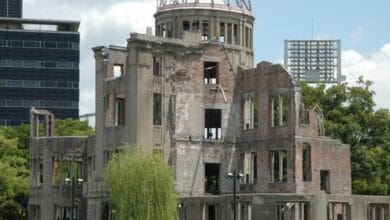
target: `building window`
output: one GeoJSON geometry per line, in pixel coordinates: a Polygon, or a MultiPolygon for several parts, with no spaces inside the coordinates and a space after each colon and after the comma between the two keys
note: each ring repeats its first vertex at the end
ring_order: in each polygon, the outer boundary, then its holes
{"type": "Polygon", "coordinates": [[[309,203],[305,202],[284,202],[286,203],[278,204],[276,206],[275,219],[279,220],[296,219],[303,220],[307,220],[311,219],[310,216],[310,208],[309,203]]]}
{"type": "Polygon", "coordinates": [[[189,21],[185,20],[183,22],[183,31],[190,31],[190,25],[189,21]]]}
{"type": "Polygon", "coordinates": [[[119,98],[117,97],[115,101],[115,126],[120,126],[125,124],[125,99],[123,98],[119,98]]]}
{"type": "Polygon", "coordinates": [[[328,204],[327,213],[328,220],[349,220],[350,218],[350,208],[348,203],[338,202],[331,202],[328,204]]]}
{"type": "Polygon", "coordinates": [[[238,25],[234,24],[233,29],[233,44],[239,45],[239,38],[238,25]]]}
{"type": "Polygon", "coordinates": [[[222,22],[220,24],[220,31],[219,42],[221,43],[225,43],[225,24],[226,23],[222,22]]]}
{"type": "Polygon", "coordinates": [[[241,155],[242,169],[244,174],[244,178],[242,178],[242,183],[245,184],[251,184],[256,183],[257,179],[257,153],[255,152],[251,152],[247,153],[242,153],[241,155]]]}
{"type": "Polygon", "coordinates": [[[157,93],[154,93],[153,96],[153,125],[161,125],[162,123],[162,98],[161,94],[157,93]]]}
{"type": "Polygon", "coordinates": [[[228,44],[232,44],[232,25],[233,24],[229,23],[227,25],[227,42],[228,44]]]}
{"type": "Polygon", "coordinates": [[[162,58],[157,56],[154,56],[153,59],[153,75],[160,76],[162,71],[162,58]]]}
{"type": "Polygon", "coordinates": [[[219,164],[206,163],[205,166],[205,193],[218,194],[219,192],[219,164]]]}
{"type": "Polygon", "coordinates": [[[258,126],[258,102],[256,98],[253,98],[249,99],[244,99],[243,110],[243,118],[244,130],[253,129],[257,128],[258,126]]]}
{"type": "Polygon", "coordinates": [[[221,139],[221,114],[222,114],[220,109],[205,109],[205,126],[204,131],[205,139],[221,139]]]}
{"type": "Polygon", "coordinates": [[[199,30],[199,28],[200,24],[199,26],[200,22],[198,20],[194,20],[193,22],[192,20],[192,31],[194,32],[198,32],[199,30]]]}
{"type": "Polygon", "coordinates": [[[329,170],[321,170],[320,173],[320,189],[321,191],[325,191],[326,193],[330,194],[330,174],[329,170]]]}
{"type": "Polygon", "coordinates": [[[119,64],[114,64],[113,69],[113,77],[115,78],[120,77],[123,73],[123,65],[119,64]]]}
{"type": "Polygon", "coordinates": [[[207,218],[208,216],[207,220],[217,220],[217,207],[214,205],[207,205],[207,218]]]}
{"type": "Polygon", "coordinates": [[[39,158],[41,159],[38,159],[38,174],[37,185],[40,186],[42,185],[43,181],[43,159],[39,158]]]}
{"type": "Polygon", "coordinates": [[[276,96],[271,96],[271,119],[272,127],[280,126],[284,126],[287,124],[288,106],[288,100],[287,95],[274,95],[276,96]]]}
{"type": "Polygon", "coordinates": [[[218,63],[216,62],[204,62],[204,78],[205,84],[217,84],[218,82],[218,63]]]}
{"type": "Polygon", "coordinates": [[[202,36],[202,41],[206,41],[209,40],[209,22],[207,21],[203,21],[202,24],[202,33],[201,38],[202,36]]]}
{"type": "Polygon", "coordinates": [[[303,171],[302,169],[303,177],[303,181],[311,181],[312,177],[311,172],[311,146],[307,143],[303,143],[302,148],[302,165],[303,171]]]}
{"type": "Polygon", "coordinates": [[[53,170],[52,179],[52,185],[55,186],[60,185],[62,180],[61,175],[61,160],[55,157],[52,158],[53,165],[52,170],[53,170]]]}
{"type": "Polygon", "coordinates": [[[389,209],[389,205],[387,204],[369,204],[368,211],[368,220],[389,220],[390,211],[389,209]]]}
{"type": "Polygon", "coordinates": [[[271,182],[282,182],[287,181],[287,151],[285,150],[278,150],[276,151],[270,151],[270,155],[271,169],[270,168],[271,174],[271,182]]]}

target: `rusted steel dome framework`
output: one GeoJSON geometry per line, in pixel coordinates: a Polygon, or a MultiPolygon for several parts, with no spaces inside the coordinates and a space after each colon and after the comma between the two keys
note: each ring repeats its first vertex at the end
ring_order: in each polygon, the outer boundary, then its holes
{"type": "Polygon", "coordinates": [[[161,7],[169,5],[182,4],[212,4],[212,5],[216,4],[220,4],[228,6],[232,6],[241,8],[245,8],[247,10],[251,11],[251,1],[249,0],[237,0],[233,1],[227,0],[158,0],[157,3],[158,3],[158,7],[161,7]]]}
{"type": "Polygon", "coordinates": [[[249,68],[253,68],[253,28],[254,18],[252,15],[250,0],[237,0],[233,2],[225,0],[157,0],[157,11],[155,14],[155,28],[157,36],[168,38],[183,38],[186,36],[192,36],[191,40],[197,40],[207,42],[218,42],[224,46],[234,68],[240,66],[249,68]]]}

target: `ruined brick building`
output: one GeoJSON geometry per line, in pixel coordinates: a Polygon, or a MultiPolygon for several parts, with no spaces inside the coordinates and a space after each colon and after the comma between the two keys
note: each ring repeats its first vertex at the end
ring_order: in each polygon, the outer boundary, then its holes
{"type": "Polygon", "coordinates": [[[176,190],[180,198],[177,219],[190,220],[270,219],[354,220],[389,220],[390,197],[351,196],[351,166],[349,146],[324,136],[323,117],[320,109],[306,110],[303,104],[300,91],[291,75],[280,65],[262,62],[253,69],[253,18],[249,1],[219,3],[212,1],[158,1],[155,25],[156,35],[131,34],[126,47],[116,46],[101,46],[93,48],[96,62],[96,134],[91,137],[53,137],[53,117],[49,112],[32,109],[31,114],[31,160],[30,219],[76,219],[112,219],[116,212],[109,209],[106,189],[103,184],[104,168],[111,155],[124,143],[143,145],[146,152],[160,154],[171,166],[176,182],[176,190]],[[36,131],[36,123],[40,118],[45,123],[45,134],[41,137],[36,131]],[[233,198],[233,185],[237,194],[233,198]]]}

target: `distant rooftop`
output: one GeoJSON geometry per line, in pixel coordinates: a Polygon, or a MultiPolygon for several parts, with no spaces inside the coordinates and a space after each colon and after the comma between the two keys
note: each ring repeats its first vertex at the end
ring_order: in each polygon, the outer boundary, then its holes
{"type": "Polygon", "coordinates": [[[7,17],[0,17],[0,29],[30,30],[43,31],[53,31],[74,32],[78,32],[80,23],[79,21],[52,20],[38,19],[13,18],[7,17]]]}

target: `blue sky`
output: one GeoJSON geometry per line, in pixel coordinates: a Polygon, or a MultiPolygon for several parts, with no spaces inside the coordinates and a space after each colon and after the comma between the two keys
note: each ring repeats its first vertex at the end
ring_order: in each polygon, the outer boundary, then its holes
{"type": "Polygon", "coordinates": [[[273,61],[280,60],[283,56],[283,41],[286,39],[311,39],[312,35],[312,19],[314,22],[314,39],[341,39],[342,43],[342,50],[354,50],[364,54],[369,54],[378,50],[386,43],[390,42],[390,0],[359,1],[343,0],[272,0],[270,1],[252,1],[253,10],[253,14],[256,18],[255,25],[255,61],[266,60],[273,61]]]}
{"type": "MultiPolygon", "coordinates": [[[[366,79],[374,81],[375,99],[379,107],[390,108],[390,100],[388,96],[390,92],[390,0],[357,1],[345,0],[338,1],[334,0],[321,1],[315,0],[273,0],[252,1],[253,15],[256,19],[254,31],[255,63],[265,60],[273,62],[282,62],[283,58],[284,39],[311,39],[312,28],[312,20],[314,20],[314,39],[341,39],[342,49],[342,71],[350,84],[356,81],[360,75],[364,75],[366,79]]],[[[80,63],[80,113],[82,114],[94,112],[95,93],[94,72],[94,60],[91,48],[102,45],[114,45],[125,46],[130,32],[145,33],[147,26],[154,26],[154,20],[153,15],[156,10],[156,0],[24,0],[24,16],[33,18],[81,20],[80,31],[81,36],[80,63]]]]}

